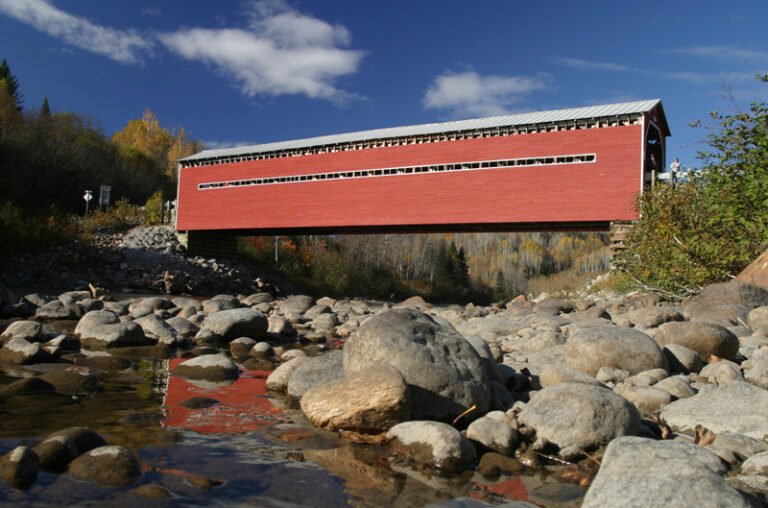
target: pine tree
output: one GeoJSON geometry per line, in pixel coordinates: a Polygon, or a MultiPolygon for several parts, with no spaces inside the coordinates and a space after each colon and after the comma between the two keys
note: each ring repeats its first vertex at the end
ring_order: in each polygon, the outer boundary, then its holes
{"type": "Polygon", "coordinates": [[[468,288],[470,284],[470,280],[468,264],[466,258],[465,252],[463,246],[458,249],[458,251],[456,254],[455,271],[456,275],[456,283],[465,288],[468,288]]]}
{"type": "Polygon", "coordinates": [[[40,112],[39,113],[41,118],[48,118],[51,116],[51,112],[49,104],[48,99],[46,96],[40,108],[40,112]]]}
{"type": "Polygon", "coordinates": [[[20,113],[22,109],[22,96],[19,92],[19,86],[17,78],[12,74],[6,59],[3,59],[2,64],[0,64],[0,81],[4,81],[6,86],[6,90],[8,94],[12,99],[15,107],[20,113]]]}
{"type": "Polygon", "coordinates": [[[502,269],[497,272],[493,296],[494,300],[498,301],[502,301],[506,299],[507,295],[507,284],[502,269]]]}

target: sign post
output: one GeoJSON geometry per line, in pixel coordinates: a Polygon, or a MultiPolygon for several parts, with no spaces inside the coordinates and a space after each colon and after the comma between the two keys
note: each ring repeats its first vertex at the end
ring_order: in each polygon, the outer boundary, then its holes
{"type": "Polygon", "coordinates": [[[110,185],[101,185],[100,188],[99,203],[99,207],[105,211],[108,206],[110,201],[111,187],[110,185]]]}
{"type": "Polygon", "coordinates": [[[85,216],[89,215],[88,214],[89,207],[89,203],[92,198],[92,191],[90,190],[85,190],[85,192],[83,196],[83,198],[85,201],[85,216]]]}

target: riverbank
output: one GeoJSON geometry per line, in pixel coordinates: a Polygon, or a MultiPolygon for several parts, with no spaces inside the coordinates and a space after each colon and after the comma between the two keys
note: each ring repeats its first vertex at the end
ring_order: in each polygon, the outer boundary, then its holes
{"type": "Polygon", "coordinates": [[[735,281],[711,286],[689,301],[671,304],[654,295],[586,295],[568,300],[523,297],[497,305],[436,306],[417,298],[396,302],[322,298],[262,291],[195,298],[168,295],[114,298],[105,290],[16,295],[1,291],[0,405],[6,414],[0,443],[0,502],[54,504],[63,496],[74,504],[111,503],[178,505],[250,503],[326,506],[479,506],[512,502],[511,506],[648,506],[673,498],[675,506],[755,506],[766,502],[768,491],[768,425],[768,291],[735,281]],[[81,464],[94,456],[119,455],[125,466],[116,485],[83,474],[81,464]],[[67,443],[73,426],[89,426],[99,437],[92,448],[67,443]],[[41,449],[52,439],[75,451],[54,468],[41,449]]]}

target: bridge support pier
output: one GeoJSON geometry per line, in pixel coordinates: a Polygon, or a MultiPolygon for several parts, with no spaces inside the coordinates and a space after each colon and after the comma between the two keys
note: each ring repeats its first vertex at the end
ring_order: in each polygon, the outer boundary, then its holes
{"type": "Polygon", "coordinates": [[[628,237],[633,225],[632,221],[624,221],[618,222],[611,222],[610,226],[609,235],[610,246],[612,254],[614,255],[626,248],[625,241],[628,237]]]}
{"type": "Polygon", "coordinates": [[[219,231],[189,231],[187,234],[187,252],[190,254],[205,257],[214,257],[233,258],[237,257],[237,236],[229,232],[219,231]]]}

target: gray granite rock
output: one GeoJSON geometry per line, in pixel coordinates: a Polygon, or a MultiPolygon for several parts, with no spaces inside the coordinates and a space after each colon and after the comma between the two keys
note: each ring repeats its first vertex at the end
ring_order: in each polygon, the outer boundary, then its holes
{"type": "Polygon", "coordinates": [[[411,309],[384,310],[365,321],[347,341],[344,348],[344,369],[347,374],[359,371],[374,365],[388,364],[399,370],[403,375],[410,388],[414,418],[450,421],[474,405],[477,409],[472,413],[478,416],[484,414],[490,408],[490,385],[486,370],[480,357],[472,346],[445,320],[438,321],[423,312],[411,309]]]}
{"type": "MultiPolygon", "coordinates": [[[[301,398],[301,408],[305,415],[314,425],[331,431],[346,430],[362,433],[379,433],[409,419],[411,408],[408,388],[401,374],[393,367],[380,364],[344,377],[317,384],[307,389],[301,398]]],[[[309,366],[311,362],[307,362],[299,366],[289,382],[289,391],[296,373],[301,369],[309,366]]]]}
{"type": "Polygon", "coordinates": [[[448,471],[460,470],[473,462],[476,457],[476,452],[472,444],[454,428],[444,423],[432,421],[409,421],[394,426],[387,433],[387,438],[393,440],[394,447],[400,451],[407,453],[415,460],[425,465],[448,471]]]}
{"type": "Polygon", "coordinates": [[[607,389],[591,385],[576,383],[554,385],[532,394],[530,401],[517,416],[520,423],[535,433],[537,442],[542,445],[546,442],[553,443],[561,449],[586,449],[596,445],[607,443],[616,437],[636,434],[640,427],[640,414],[634,405],[607,389]]]}
{"type": "Polygon", "coordinates": [[[701,447],[685,443],[669,441],[658,441],[636,437],[621,437],[610,443],[603,458],[601,467],[584,498],[583,508],[602,508],[610,506],[633,508],[687,506],[702,508],[745,507],[755,506],[738,491],[727,484],[724,477],[727,468],[716,455],[701,447]]]}
{"type": "Polygon", "coordinates": [[[649,336],[637,330],[615,326],[590,326],[575,328],[565,346],[565,355],[568,366],[573,369],[595,376],[601,367],[610,367],[625,370],[631,375],[650,369],[659,368],[668,368],[667,361],[657,343],[649,336]]]}
{"type": "Polygon", "coordinates": [[[768,434],[768,391],[748,383],[738,381],[729,384],[702,391],[692,397],[675,401],[666,406],[661,413],[661,417],[673,430],[692,432],[698,424],[716,433],[728,431],[761,439],[768,434]]]}
{"type": "Polygon", "coordinates": [[[268,319],[261,313],[248,308],[235,308],[237,309],[223,310],[208,315],[201,325],[201,329],[209,330],[229,341],[239,337],[249,337],[255,339],[263,338],[266,334],[268,326],[268,319]]]}
{"type": "Polygon", "coordinates": [[[302,363],[293,372],[288,381],[286,390],[288,395],[293,399],[300,400],[307,391],[311,388],[343,377],[344,375],[342,351],[338,350],[324,355],[312,358],[307,362],[302,363]]]}
{"type": "Polygon", "coordinates": [[[708,361],[711,355],[727,359],[733,359],[738,352],[739,346],[739,339],[726,328],[717,324],[699,321],[689,322],[671,322],[661,325],[656,331],[654,338],[660,345],[677,344],[684,346],[698,353],[703,359],[708,361]]]}

